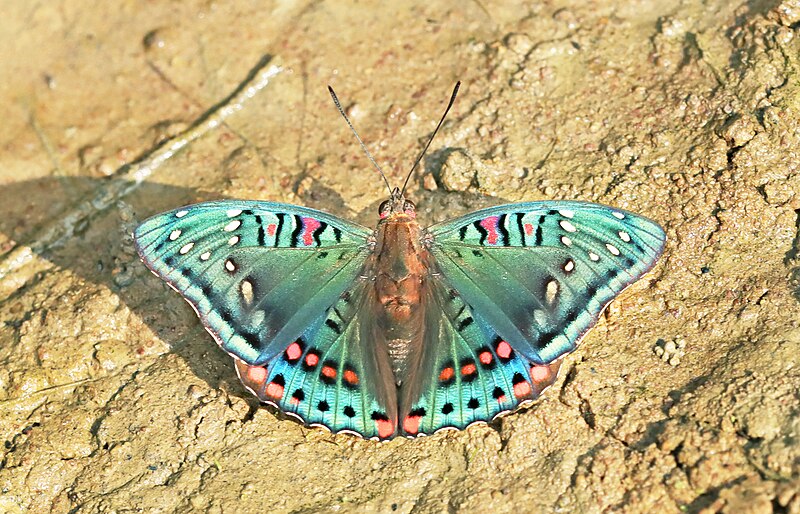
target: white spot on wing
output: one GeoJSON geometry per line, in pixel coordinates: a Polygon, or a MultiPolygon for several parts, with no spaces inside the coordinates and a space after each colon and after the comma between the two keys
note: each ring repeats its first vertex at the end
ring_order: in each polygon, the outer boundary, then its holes
{"type": "Polygon", "coordinates": [[[574,212],[575,211],[564,209],[558,211],[560,215],[570,219],[574,217],[574,212]]]}
{"type": "Polygon", "coordinates": [[[562,244],[569,247],[572,245],[572,242],[570,238],[566,236],[562,236],[561,239],[562,244]]]}
{"type": "Polygon", "coordinates": [[[225,267],[229,272],[233,272],[237,269],[236,268],[234,264],[231,260],[226,260],[225,263],[225,267]]]}
{"type": "Polygon", "coordinates": [[[236,245],[239,241],[240,240],[239,236],[234,235],[228,240],[228,244],[231,246],[232,246],[236,245]]]}
{"type": "Polygon", "coordinates": [[[546,312],[540,309],[535,309],[533,312],[533,316],[535,321],[539,326],[543,326],[546,324],[547,320],[547,316],[546,312]]]}
{"type": "Polygon", "coordinates": [[[252,284],[249,280],[243,280],[240,285],[240,288],[243,300],[248,305],[252,304],[254,292],[252,284]]]}
{"type": "Polygon", "coordinates": [[[211,254],[211,252],[207,251],[200,255],[200,259],[203,261],[205,261],[209,259],[211,254]]]}
{"type": "Polygon", "coordinates": [[[241,209],[232,209],[227,211],[227,216],[230,217],[234,217],[239,215],[243,212],[242,211],[241,209]]]}
{"type": "Polygon", "coordinates": [[[545,293],[545,298],[548,304],[552,305],[556,299],[559,290],[559,286],[557,280],[552,280],[547,283],[545,293]]]}
{"type": "Polygon", "coordinates": [[[613,255],[618,256],[620,255],[620,252],[618,248],[613,245],[609,243],[607,243],[606,246],[607,248],[613,255]]]}
{"type": "Polygon", "coordinates": [[[237,220],[234,220],[229,223],[225,226],[223,230],[227,232],[230,232],[237,229],[241,224],[241,221],[237,220]]]}
{"type": "Polygon", "coordinates": [[[631,237],[630,236],[627,232],[623,231],[619,231],[619,233],[618,234],[621,240],[627,243],[631,241],[631,237]]]}
{"type": "Polygon", "coordinates": [[[571,233],[576,232],[576,229],[574,225],[570,222],[566,220],[561,220],[559,223],[562,228],[566,231],[571,233]]]}
{"type": "Polygon", "coordinates": [[[174,241],[179,238],[181,234],[181,230],[177,229],[176,229],[172,231],[169,236],[169,240],[174,241]]]}
{"type": "Polygon", "coordinates": [[[600,257],[596,254],[593,252],[589,252],[588,254],[590,259],[595,262],[599,261],[600,257]]]}
{"type": "Polygon", "coordinates": [[[179,251],[180,255],[184,255],[187,253],[193,248],[194,244],[195,243],[191,242],[183,246],[179,251]]]}
{"type": "Polygon", "coordinates": [[[575,265],[574,261],[570,259],[564,264],[564,271],[568,272],[572,272],[574,270],[575,266],[575,265]]]}
{"type": "Polygon", "coordinates": [[[624,220],[625,216],[623,213],[616,211],[612,211],[612,215],[618,219],[622,220],[623,218],[624,220]]]}
{"type": "Polygon", "coordinates": [[[178,218],[181,218],[185,216],[190,211],[186,210],[182,210],[178,212],[174,215],[178,218]]]}
{"type": "Polygon", "coordinates": [[[266,314],[264,310],[256,310],[252,312],[250,320],[252,326],[257,326],[262,324],[265,318],[266,314]]]}

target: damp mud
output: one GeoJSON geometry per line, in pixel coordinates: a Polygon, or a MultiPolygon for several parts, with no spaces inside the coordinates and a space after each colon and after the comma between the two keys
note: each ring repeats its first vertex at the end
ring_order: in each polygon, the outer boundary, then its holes
{"type": "Polygon", "coordinates": [[[5,115],[0,130],[0,365],[0,512],[92,513],[97,512],[597,512],[800,513],[800,81],[800,1],[732,2],[399,2],[388,6],[359,2],[30,2],[6,1],[0,31],[0,94],[5,115]],[[129,234],[138,222],[155,213],[204,199],[239,198],[287,202],[322,209],[371,227],[386,190],[332,104],[325,85],[333,85],[356,127],[394,184],[401,181],[435,126],[456,80],[464,82],[455,106],[408,189],[424,225],[500,202],[571,199],[603,203],[647,215],[664,226],[669,237],[664,255],[652,273],[617,299],[578,349],[565,359],[560,378],[534,405],[483,426],[383,444],[306,427],[259,403],[239,383],[231,358],[216,346],[187,304],[139,263],[129,234]],[[125,166],[146,157],[224,103],[261,63],[279,60],[286,70],[223,121],[148,173],[135,175],[125,166]]]}

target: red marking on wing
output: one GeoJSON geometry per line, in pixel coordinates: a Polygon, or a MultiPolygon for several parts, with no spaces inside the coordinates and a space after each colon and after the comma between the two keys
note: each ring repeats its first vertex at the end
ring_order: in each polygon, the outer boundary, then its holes
{"type": "Polygon", "coordinates": [[[492,353],[488,351],[484,351],[479,355],[479,359],[482,364],[487,365],[491,364],[493,359],[492,353]]]}
{"type": "Polygon", "coordinates": [[[498,231],[497,231],[499,220],[499,216],[491,216],[480,221],[480,225],[487,230],[487,236],[486,241],[491,245],[496,245],[498,238],[498,231]]]}
{"type": "Polygon", "coordinates": [[[266,368],[257,366],[250,366],[247,370],[247,377],[249,381],[260,384],[264,382],[267,376],[267,372],[266,368]]]}
{"type": "Polygon", "coordinates": [[[477,369],[475,364],[474,363],[470,363],[465,365],[461,368],[461,374],[467,376],[476,373],[477,369]]]}
{"type": "Polygon", "coordinates": [[[451,367],[447,367],[442,370],[439,376],[440,381],[447,381],[454,377],[454,369],[451,367]]]}
{"type": "Polygon", "coordinates": [[[314,243],[313,236],[314,231],[318,229],[321,225],[319,221],[315,219],[307,217],[303,217],[301,218],[303,225],[303,244],[306,246],[310,246],[314,243]]]}
{"type": "Polygon", "coordinates": [[[319,356],[313,353],[308,353],[305,360],[307,366],[311,367],[312,368],[316,366],[318,364],[319,360],[319,356]]]}
{"type": "Polygon", "coordinates": [[[281,385],[274,382],[270,382],[266,389],[266,395],[276,399],[282,398],[284,391],[284,386],[281,385]]]}
{"type": "Polygon", "coordinates": [[[513,385],[514,395],[519,398],[525,397],[531,394],[531,385],[527,381],[523,381],[513,385]]]}
{"type": "Polygon", "coordinates": [[[405,432],[411,435],[416,435],[419,430],[419,424],[421,417],[419,416],[407,416],[403,423],[403,428],[405,432]]]}
{"type": "Polygon", "coordinates": [[[537,383],[543,382],[549,378],[550,372],[550,367],[543,365],[533,365],[530,370],[532,380],[537,383]]]}
{"type": "Polygon", "coordinates": [[[358,384],[359,380],[357,375],[354,371],[350,370],[345,370],[343,377],[346,382],[352,385],[354,385],[358,384]]]}
{"type": "Polygon", "coordinates": [[[500,341],[497,346],[496,351],[499,357],[503,359],[509,359],[512,353],[512,349],[510,345],[505,341],[500,341]]]}
{"type": "Polygon", "coordinates": [[[376,427],[380,438],[387,438],[391,436],[394,432],[394,426],[390,420],[377,419],[379,420],[375,420],[376,427]]]}
{"type": "Polygon", "coordinates": [[[290,402],[294,405],[298,405],[300,404],[300,400],[298,398],[292,397],[290,400],[290,402]]]}
{"type": "Polygon", "coordinates": [[[496,399],[498,403],[504,403],[506,401],[506,397],[504,394],[496,399]]]}
{"type": "Polygon", "coordinates": [[[296,360],[300,358],[302,354],[302,348],[297,342],[293,342],[286,350],[286,356],[287,360],[296,360]]]}
{"type": "Polygon", "coordinates": [[[337,373],[335,369],[333,367],[329,366],[323,366],[322,371],[321,369],[321,374],[328,378],[333,379],[336,377],[337,373]]]}
{"type": "Polygon", "coordinates": [[[528,223],[526,223],[525,225],[524,223],[524,228],[525,234],[529,236],[532,235],[534,230],[532,224],[528,223]]]}
{"type": "Polygon", "coordinates": [[[277,225],[275,224],[269,224],[267,227],[267,234],[270,236],[274,236],[276,232],[277,228],[277,225]]]}

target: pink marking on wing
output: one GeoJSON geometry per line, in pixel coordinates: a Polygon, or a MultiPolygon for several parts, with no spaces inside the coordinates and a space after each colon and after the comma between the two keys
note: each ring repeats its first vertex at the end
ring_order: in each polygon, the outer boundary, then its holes
{"type": "Polygon", "coordinates": [[[479,355],[479,359],[482,364],[487,365],[491,364],[493,357],[490,351],[484,351],[479,355]]]}
{"type": "Polygon", "coordinates": [[[284,391],[284,386],[281,385],[274,382],[270,382],[266,389],[266,394],[271,397],[277,399],[282,398],[284,391]]]}
{"type": "Polygon", "coordinates": [[[499,341],[501,342],[497,345],[496,352],[499,357],[503,359],[508,359],[512,353],[512,349],[510,345],[505,341],[499,341]]]}
{"type": "Polygon", "coordinates": [[[318,364],[319,360],[319,356],[313,353],[308,353],[305,360],[306,361],[306,365],[313,368],[314,367],[318,364]]]}
{"type": "Polygon", "coordinates": [[[524,223],[524,228],[525,234],[529,236],[533,234],[533,228],[532,224],[528,223],[526,223],[525,225],[524,223]]]}
{"type": "Polygon", "coordinates": [[[486,241],[491,245],[495,245],[498,240],[498,230],[499,216],[491,216],[480,221],[480,225],[487,230],[487,237],[486,241]]]}
{"type": "Polygon", "coordinates": [[[550,367],[543,365],[535,365],[530,368],[531,376],[532,380],[537,383],[547,380],[550,374],[550,367]]]}
{"type": "Polygon", "coordinates": [[[407,416],[403,423],[403,428],[405,432],[411,435],[415,435],[418,433],[419,429],[420,416],[407,416]]]}
{"type": "Polygon", "coordinates": [[[523,381],[513,385],[514,395],[519,398],[528,396],[531,392],[531,385],[527,381],[523,381]]]}
{"type": "Polygon", "coordinates": [[[474,374],[477,370],[476,365],[473,363],[468,363],[461,368],[461,371],[462,375],[467,376],[474,374]]]}
{"type": "Polygon", "coordinates": [[[266,378],[267,374],[266,368],[257,366],[250,366],[247,370],[247,379],[253,382],[260,384],[264,382],[266,378]]]}
{"type": "Polygon", "coordinates": [[[310,246],[314,243],[313,236],[314,231],[318,229],[322,225],[319,221],[313,218],[305,217],[301,218],[303,225],[303,244],[306,246],[310,246]]]}
{"type": "Polygon", "coordinates": [[[269,224],[267,227],[267,234],[270,236],[274,236],[276,232],[277,228],[277,225],[275,224],[269,224]]]}
{"type": "Polygon", "coordinates": [[[296,360],[300,358],[302,354],[302,348],[297,342],[293,342],[286,350],[286,356],[287,360],[296,360]]]}
{"type": "Polygon", "coordinates": [[[387,438],[391,436],[394,432],[394,428],[390,420],[377,419],[375,421],[378,434],[380,438],[387,438]]]}

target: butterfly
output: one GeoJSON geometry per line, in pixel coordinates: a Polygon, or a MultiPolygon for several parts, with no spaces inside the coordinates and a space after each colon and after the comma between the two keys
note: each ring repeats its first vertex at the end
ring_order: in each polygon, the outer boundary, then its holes
{"type": "Polygon", "coordinates": [[[143,263],[187,300],[220,347],[233,357],[237,373],[244,386],[261,400],[308,424],[379,440],[430,434],[445,428],[463,429],[530,403],[555,381],[563,356],[574,350],[611,300],[653,267],[664,249],[665,233],[657,223],[637,214],[597,204],[577,201],[544,201],[494,206],[425,228],[417,222],[415,204],[405,196],[404,188],[394,188],[379,208],[379,219],[374,230],[317,210],[289,204],[238,200],[211,201],[183,207],[146,219],[133,233],[143,263]]]}

